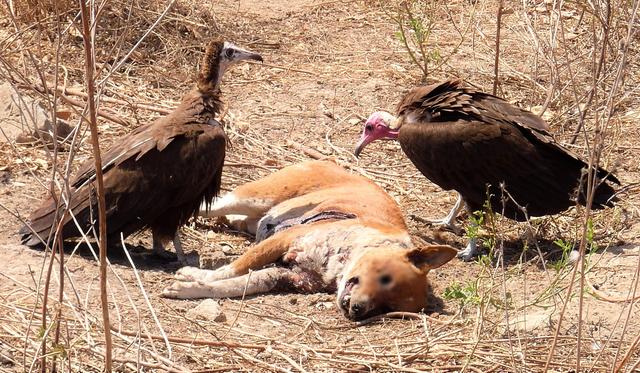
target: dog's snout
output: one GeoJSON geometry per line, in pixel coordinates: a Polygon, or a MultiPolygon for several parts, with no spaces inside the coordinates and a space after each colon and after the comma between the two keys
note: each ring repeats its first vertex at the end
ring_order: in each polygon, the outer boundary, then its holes
{"type": "Polygon", "coordinates": [[[344,311],[348,311],[349,309],[349,304],[350,300],[346,297],[340,300],[340,305],[342,310],[344,311]]]}
{"type": "Polygon", "coordinates": [[[361,316],[365,308],[361,303],[352,303],[350,306],[350,314],[353,316],[351,317],[357,318],[361,316]]]}

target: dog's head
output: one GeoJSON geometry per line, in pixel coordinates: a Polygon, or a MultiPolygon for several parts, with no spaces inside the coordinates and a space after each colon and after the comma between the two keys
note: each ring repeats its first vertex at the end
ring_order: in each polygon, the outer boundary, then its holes
{"type": "Polygon", "coordinates": [[[392,311],[418,312],[427,306],[427,275],[430,270],[441,266],[453,258],[457,252],[454,248],[444,245],[433,245],[424,247],[404,250],[394,249],[370,249],[350,262],[338,284],[338,293],[337,302],[338,306],[349,319],[357,320],[392,311]]]}

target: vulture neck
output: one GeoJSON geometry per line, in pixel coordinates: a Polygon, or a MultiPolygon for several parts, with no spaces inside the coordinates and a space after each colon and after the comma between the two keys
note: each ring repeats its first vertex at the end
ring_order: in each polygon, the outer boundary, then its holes
{"type": "Polygon", "coordinates": [[[225,68],[225,66],[221,66],[219,57],[212,61],[209,58],[205,58],[204,66],[198,78],[197,86],[197,90],[204,103],[206,111],[212,113],[218,113],[222,105],[220,98],[220,85],[225,68]]]}
{"type": "Polygon", "coordinates": [[[385,136],[386,138],[391,139],[397,139],[399,135],[400,130],[398,129],[390,129],[386,132],[385,136]]]}
{"type": "Polygon", "coordinates": [[[220,85],[226,66],[221,61],[220,56],[212,58],[211,54],[214,53],[213,50],[207,50],[204,57],[197,83],[198,89],[203,95],[219,96],[220,90],[220,85]]]}

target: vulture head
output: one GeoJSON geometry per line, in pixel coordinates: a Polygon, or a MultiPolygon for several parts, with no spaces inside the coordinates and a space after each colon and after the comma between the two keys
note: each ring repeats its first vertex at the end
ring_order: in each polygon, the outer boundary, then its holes
{"type": "Polygon", "coordinates": [[[217,90],[223,75],[229,67],[241,61],[251,60],[263,62],[263,58],[259,54],[239,47],[230,42],[218,39],[210,42],[207,47],[201,64],[201,68],[198,79],[198,88],[203,92],[217,90]]]}
{"type": "Polygon", "coordinates": [[[354,152],[357,158],[365,146],[374,141],[380,139],[395,139],[398,137],[399,131],[397,118],[388,112],[380,111],[372,113],[365,123],[363,132],[354,152]]]}

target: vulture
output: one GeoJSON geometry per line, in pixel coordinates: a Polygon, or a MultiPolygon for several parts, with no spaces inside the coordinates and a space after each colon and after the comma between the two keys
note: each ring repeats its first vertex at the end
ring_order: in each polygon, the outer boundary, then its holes
{"type": "MultiPolygon", "coordinates": [[[[585,205],[587,186],[585,171],[589,165],[575,154],[559,145],[549,133],[547,124],[537,115],[516,107],[498,97],[464,86],[462,80],[456,79],[414,88],[403,97],[396,110],[396,116],[386,112],[375,112],[366,121],[362,135],[354,151],[357,157],[367,144],[378,139],[398,139],[403,151],[420,172],[431,181],[445,190],[456,190],[470,213],[487,208],[512,220],[522,221],[529,217],[557,214],[576,204],[585,205]]],[[[601,168],[596,168],[596,187],[592,208],[599,209],[613,206],[615,191],[611,184],[621,184],[614,175],[601,168]]],[[[466,248],[458,254],[463,260],[470,260],[476,253],[476,238],[471,238],[466,248]]],[[[455,219],[461,204],[459,203],[443,222],[450,223],[455,219]]]]}
{"type": "MultiPolygon", "coordinates": [[[[191,217],[197,215],[201,204],[209,205],[219,193],[226,146],[228,139],[221,124],[215,119],[222,107],[219,85],[224,72],[235,63],[246,60],[262,61],[262,56],[222,40],[213,40],[207,45],[197,79],[197,86],[185,95],[177,108],[166,116],[140,127],[119,139],[102,156],[102,167],[106,202],[107,236],[119,242],[121,233],[125,237],[149,228],[152,234],[154,252],[165,256],[164,245],[172,240],[179,261],[185,262],[177,230],[191,217]]],[[[71,212],[62,223],[62,239],[79,238],[88,232],[97,220],[97,204],[94,163],[91,159],[82,166],[72,182],[68,205],[71,212]]],[[[22,243],[29,246],[35,246],[52,241],[62,208],[57,209],[56,200],[52,197],[45,200],[29,217],[29,223],[20,229],[22,243]]]]}

